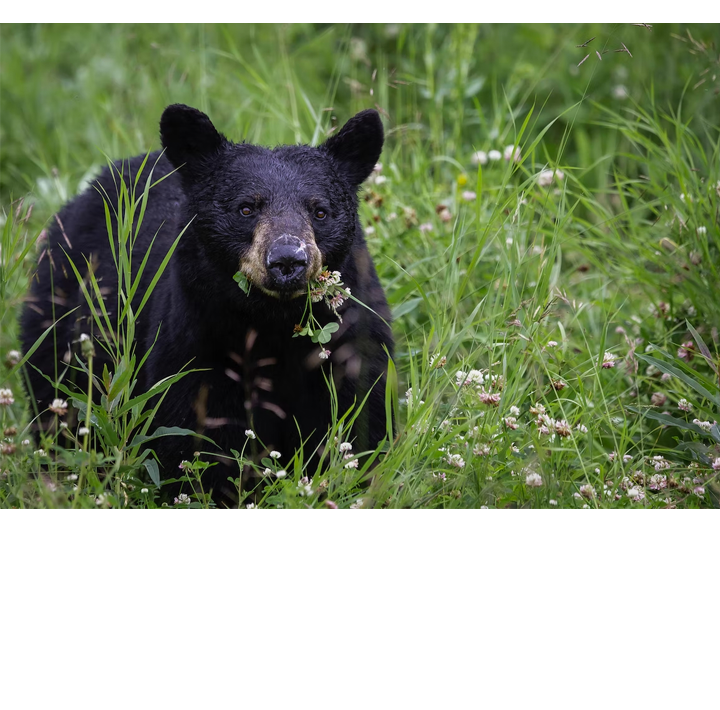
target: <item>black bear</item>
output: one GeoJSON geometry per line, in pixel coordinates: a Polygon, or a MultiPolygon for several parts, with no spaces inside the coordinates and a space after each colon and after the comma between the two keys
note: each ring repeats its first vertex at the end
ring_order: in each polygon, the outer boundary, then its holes
{"type": "MultiPolygon", "coordinates": [[[[159,128],[164,152],[137,157],[105,169],[93,185],[63,208],[48,231],[47,258],[41,258],[22,319],[22,343],[26,353],[46,328],[68,313],[30,358],[29,378],[39,411],[46,410],[55,395],[53,387],[34,367],[53,379],[58,372],[72,373],[81,333],[92,332],[90,311],[68,259],[83,273],[92,268],[111,320],[118,310],[118,274],[107,232],[105,200],[112,198],[110,214],[116,243],[118,176],[143,188],[153,168],[149,197],[133,249],[132,273],[151,250],[132,305],[137,309],[157,269],[182,230],[186,229],[135,325],[137,362],[148,352],[134,395],[183,370],[195,369],[170,387],[155,416],[153,425],[186,427],[213,440],[215,445],[188,435],[161,438],[152,443],[164,480],[179,477],[178,466],[198,449],[218,452],[203,479],[203,487],[225,506],[237,499],[237,490],[228,480],[243,475],[227,452],[241,449],[250,428],[267,450],[279,450],[287,460],[302,443],[307,459],[322,446],[334,410],[337,417],[365,402],[352,430],[356,452],[376,448],[393,426],[386,418],[385,395],[388,361],[393,349],[389,309],[365,241],[358,215],[357,190],[376,165],[385,138],[377,111],[363,110],[320,146],[280,146],[273,149],[227,140],[201,111],[178,103],[165,108],[159,128]],[[297,333],[307,306],[309,285],[341,280],[352,296],[312,303],[312,315],[320,325],[338,324],[330,342],[318,343],[297,333]],[[336,406],[328,383],[332,380],[337,395],[336,406]]],[[[98,342],[95,373],[110,360],[98,342]]],[[[88,382],[84,375],[77,378],[81,388],[88,382]]]]}

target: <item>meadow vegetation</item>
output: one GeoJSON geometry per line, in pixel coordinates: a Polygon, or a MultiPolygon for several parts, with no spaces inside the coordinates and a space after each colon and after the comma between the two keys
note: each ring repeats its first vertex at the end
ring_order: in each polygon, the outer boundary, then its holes
{"type": "MultiPolygon", "coordinates": [[[[152,427],[153,400],[133,390],[143,354],[133,349],[134,312],[121,307],[118,323],[107,321],[92,278],[84,288],[96,307],[95,330],[106,333],[116,370],[93,373],[91,343],[70,366],[102,393],[102,401],[91,403],[88,388],[73,391],[57,372],[56,430],[37,443],[29,432],[37,412],[26,392],[17,322],[47,227],[62,204],[83,188],[106,162],[158,149],[158,120],[166,104],[180,102],[199,107],[230,139],[265,144],[317,143],[357,111],[374,106],[382,113],[387,136],[383,157],[363,189],[361,220],[392,309],[397,347],[386,401],[398,414],[398,437],[375,452],[355,451],[345,437],[349,418],[336,417],[323,467],[310,469],[306,451],[250,462],[255,434],[237,444],[236,458],[267,473],[261,489],[244,492],[241,507],[434,508],[505,507],[612,508],[716,507],[720,501],[720,95],[719,27],[627,25],[533,26],[438,25],[286,26],[5,26],[1,27],[0,215],[0,507],[206,507],[213,504],[201,484],[202,460],[189,461],[177,475],[195,482],[194,495],[166,501],[150,447],[160,433],[152,427]]],[[[117,265],[122,291],[132,295],[133,271],[144,255],[132,254],[133,220],[141,215],[150,184],[123,185],[117,265]]],[[[151,392],[160,395],[176,378],[151,392]]]]}

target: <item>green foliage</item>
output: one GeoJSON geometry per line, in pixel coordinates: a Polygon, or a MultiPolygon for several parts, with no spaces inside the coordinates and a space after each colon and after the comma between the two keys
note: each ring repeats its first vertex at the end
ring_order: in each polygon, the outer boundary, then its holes
{"type": "MultiPolygon", "coordinates": [[[[383,112],[387,136],[381,167],[364,186],[360,218],[393,312],[397,346],[385,399],[399,414],[399,433],[373,453],[341,446],[363,403],[349,413],[336,412],[320,468],[309,470],[310,451],[282,452],[281,459],[262,458],[263,445],[252,435],[232,453],[238,463],[255,470],[262,484],[247,491],[236,481],[244,505],[292,507],[697,507],[718,505],[720,453],[718,370],[720,339],[720,138],[717,120],[717,27],[594,25],[156,26],[4,26],[2,32],[0,201],[4,206],[0,260],[0,352],[17,349],[17,319],[42,228],[105,160],[155,150],[158,118],[166,104],[179,101],[200,107],[231,139],[269,144],[300,141],[317,143],[356,111],[376,104],[383,112]],[[486,154],[507,151],[508,159],[491,160],[486,154]]],[[[91,356],[71,364],[103,401],[88,408],[89,392],[69,392],[58,372],[58,397],[73,397],[90,434],[57,430],[75,446],[24,445],[34,413],[22,394],[21,365],[9,357],[0,385],[13,391],[14,404],[0,407],[4,435],[0,466],[0,506],[155,507],[162,504],[158,466],[142,442],[182,431],[150,431],[153,395],[160,397],[183,373],[157,384],[146,396],[133,391],[139,363],[132,344],[134,321],[133,234],[152,186],[122,185],[118,215],[118,245],[119,322],[110,322],[93,278],[84,286],[96,335],[112,355],[113,371],[93,373],[91,356]]],[[[177,507],[211,506],[200,476],[207,465],[198,456],[179,473],[193,490],[177,507]]],[[[319,343],[332,334],[312,329],[319,343]]],[[[88,265],[76,264],[78,279],[88,265]]]]}

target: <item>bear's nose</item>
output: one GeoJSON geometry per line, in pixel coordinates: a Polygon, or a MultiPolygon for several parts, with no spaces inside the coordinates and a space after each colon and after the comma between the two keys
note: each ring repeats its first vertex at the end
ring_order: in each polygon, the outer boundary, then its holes
{"type": "Polygon", "coordinates": [[[267,256],[267,264],[268,274],[278,287],[288,287],[301,280],[307,269],[308,261],[305,244],[295,236],[284,235],[275,240],[269,250],[267,256]]]}

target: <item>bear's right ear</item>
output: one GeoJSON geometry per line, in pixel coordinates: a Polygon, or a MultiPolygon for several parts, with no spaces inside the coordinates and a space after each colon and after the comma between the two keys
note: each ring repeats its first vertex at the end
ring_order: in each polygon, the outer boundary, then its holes
{"type": "Polygon", "coordinates": [[[191,164],[215,153],[227,142],[224,136],[217,131],[206,114],[194,108],[181,104],[175,104],[167,107],[161,116],[160,127],[161,140],[166,155],[176,169],[184,164],[191,164]]]}

